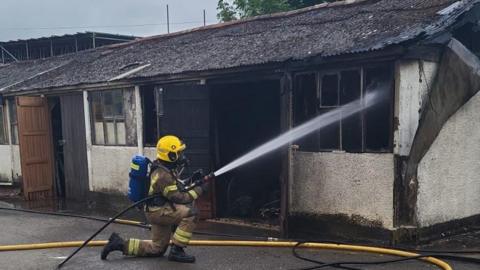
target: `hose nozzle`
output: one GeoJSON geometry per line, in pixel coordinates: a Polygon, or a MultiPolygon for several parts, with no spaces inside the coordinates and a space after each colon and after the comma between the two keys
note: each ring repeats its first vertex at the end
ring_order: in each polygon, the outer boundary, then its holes
{"type": "Polygon", "coordinates": [[[213,172],[209,174],[204,177],[204,180],[207,181],[211,180],[215,178],[215,174],[213,172]]]}

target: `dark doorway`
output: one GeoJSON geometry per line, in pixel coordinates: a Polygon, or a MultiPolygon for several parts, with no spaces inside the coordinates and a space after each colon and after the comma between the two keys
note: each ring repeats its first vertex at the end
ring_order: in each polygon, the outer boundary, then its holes
{"type": "Polygon", "coordinates": [[[89,182],[88,173],[86,135],[84,109],[84,102],[82,93],[60,96],[61,112],[62,139],[60,143],[63,147],[65,182],[65,198],[81,201],[85,199],[89,189],[88,180],[89,182]]]}
{"type": "MultiPolygon", "coordinates": [[[[257,81],[231,84],[214,84],[210,86],[212,90],[213,135],[216,170],[263,143],[280,134],[280,82],[276,80],[257,81]]],[[[280,209],[280,189],[281,153],[277,151],[266,155],[256,160],[222,175],[216,179],[215,191],[217,211],[217,217],[234,217],[278,224],[278,217],[280,209]]]]}
{"type": "MultiPolygon", "coordinates": [[[[196,170],[201,169],[208,173],[211,169],[210,154],[210,115],[209,90],[204,84],[190,83],[178,83],[176,84],[143,86],[141,89],[142,95],[144,118],[144,145],[154,147],[161,136],[172,134],[178,136],[184,141],[187,146],[186,153],[190,163],[180,177],[183,178],[189,176],[196,170]]],[[[213,217],[214,208],[212,192],[205,196],[201,196],[196,202],[196,206],[199,211],[199,218],[204,219],[213,217]]]]}
{"type": "Polygon", "coordinates": [[[60,102],[60,98],[56,97],[49,97],[48,100],[51,115],[52,123],[51,122],[52,128],[53,147],[54,159],[54,182],[55,186],[56,196],[61,198],[65,197],[65,182],[64,161],[63,142],[62,127],[61,106],[60,102]]]}

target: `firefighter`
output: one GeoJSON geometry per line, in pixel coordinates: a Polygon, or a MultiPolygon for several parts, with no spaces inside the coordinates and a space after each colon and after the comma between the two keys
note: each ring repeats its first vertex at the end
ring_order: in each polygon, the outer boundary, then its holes
{"type": "Polygon", "coordinates": [[[197,182],[197,186],[189,191],[182,190],[182,183],[185,181],[179,180],[179,171],[185,164],[186,159],[183,153],[187,146],[177,137],[169,135],[161,138],[157,144],[157,159],[153,162],[151,171],[149,195],[160,194],[157,198],[146,203],[145,208],[145,212],[147,219],[151,225],[152,240],[141,240],[131,238],[127,240],[122,239],[117,233],[112,233],[107,244],[102,251],[100,259],[105,260],[110,252],[117,250],[122,251],[124,255],[135,256],[163,256],[167,249],[169,243],[171,239],[170,251],[168,257],[169,260],[178,262],[191,263],[195,262],[195,257],[185,253],[184,249],[188,244],[191,238],[197,219],[197,210],[191,205],[207,188],[202,173],[197,172],[188,180],[197,182]],[[176,225],[176,228],[172,234],[172,230],[176,225]]]}

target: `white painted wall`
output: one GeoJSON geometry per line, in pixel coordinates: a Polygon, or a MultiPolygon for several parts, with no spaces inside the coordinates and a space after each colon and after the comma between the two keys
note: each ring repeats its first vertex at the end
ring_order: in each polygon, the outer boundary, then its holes
{"type": "Polygon", "coordinates": [[[12,149],[11,154],[12,152],[11,161],[13,173],[13,177],[16,178],[20,177],[22,173],[21,172],[21,165],[20,152],[19,145],[11,145],[12,149]]]}
{"type": "Polygon", "coordinates": [[[138,147],[114,146],[99,146],[93,145],[91,148],[91,158],[92,168],[91,189],[92,191],[103,192],[126,193],[128,189],[129,176],[128,175],[130,167],[131,159],[138,151],[138,147]]]}
{"type": "Polygon", "coordinates": [[[290,210],[293,214],[297,213],[318,215],[327,214],[344,214],[349,216],[360,217],[389,229],[393,229],[393,196],[394,174],[394,161],[393,154],[362,154],[326,152],[318,153],[295,152],[293,156],[293,180],[290,184],[290,210]]]}
{"type": "Polygon", "coordinates": [[[12,155],[12,149],[10,145],[0,145],[0,181],[3,182],[12,182],[12,161],[11,163],[12,155]]]}
{"type": "Polygon", "coordinates": [[[0,180],[2,181],[6,180],[11,183],[15,179],[21,176],[20,152],[18,145],[0,145],[0,180]]]}
{"type": "Polygon", "coordinates": [[[421,161],[418,168],[418,183],[417,218],[421,227],[480,214],[480,97],[480,93],[477,93],[446,122],[435,141],[421,161]]]}
{"type": "Polygon", "coordinates": [[[144,150],[144,155],[149,158],[149,159],[153,161],[154,160],[156,159],[156,148],[154,147],[145,147],[144,150]]]}
{"type": "Polygon", "coordinates": [[[398,128],[394,133],[394,153],[404,156],[408,156],[418,126],[421,106],[428,91],[432,84],[437,71],[438,64],[434,62],[423,61],[419,60],[401,60],[396,63],[395,68],[395,116],[398,121],[398,128]]]}

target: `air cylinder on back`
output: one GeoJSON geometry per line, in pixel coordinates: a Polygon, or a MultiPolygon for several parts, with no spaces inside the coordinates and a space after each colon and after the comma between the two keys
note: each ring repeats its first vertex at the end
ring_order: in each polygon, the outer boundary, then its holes
{"type": "Polygon", "coordinates": [[[148,195],[148,192],[150,181],[148,173],[149,165],[151,162],[148,158],[140,155],[135,155],[132,159],[130,167],[129,178],[129,182],[128,197],[132,202],[136,202],[144,198],[148,195]]]}

